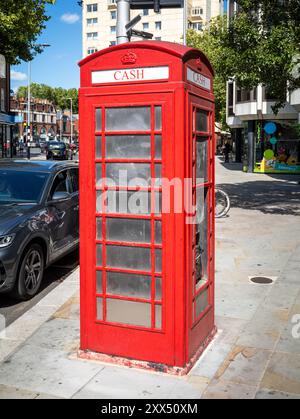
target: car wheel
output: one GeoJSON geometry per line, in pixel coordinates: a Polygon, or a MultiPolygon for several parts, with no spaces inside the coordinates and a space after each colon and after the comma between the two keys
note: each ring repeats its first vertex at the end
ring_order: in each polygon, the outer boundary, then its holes
{"type": "Polygon", "coordinates": [[[45,264],[43,252],[41,246],[37,244],[33,244],[25,252],[20,262],[20,266],[18,276],[13,294],[17,298],[23,300],[27,300],[31,299],[35,295],[36,295],[40,287],[43,277],[45,264]]]}

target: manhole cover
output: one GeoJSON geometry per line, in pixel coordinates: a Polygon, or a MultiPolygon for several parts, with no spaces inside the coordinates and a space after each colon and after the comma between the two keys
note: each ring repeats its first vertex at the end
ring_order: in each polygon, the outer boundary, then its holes
{"type": "Polygon", "coordinates": [[[256,284],[271,284],[273,283],[273,279],[272,279],[268,277],[259,276],[255,277],[251,277],[250,280],[250,281],[256,284]]]}

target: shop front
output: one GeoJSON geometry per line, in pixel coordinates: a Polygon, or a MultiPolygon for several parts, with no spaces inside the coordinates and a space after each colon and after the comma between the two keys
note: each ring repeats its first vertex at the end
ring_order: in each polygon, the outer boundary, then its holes
{"type": "Polygon", "coordinates": [[[274,121],[252,121],[245,126],[244,133],[245,137],[244,154],[245,168],[256,173],[293,174],[300,174],[300,125],[297,120],[278,120],[274,121]]]}
{"type": "Polygon", "coordinates": [[[14,117],[10,115],[2,114],[0,112],[0,158],[12,157],[13,150],[12,149],[12,129],[14,125],[14,117]]]}

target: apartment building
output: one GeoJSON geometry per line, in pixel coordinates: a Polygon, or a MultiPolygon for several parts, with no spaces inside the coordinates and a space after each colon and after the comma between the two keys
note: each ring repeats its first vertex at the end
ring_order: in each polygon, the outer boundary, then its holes
{"type": "MultiPolygon", "coordinates": [[[[56,125],[56,118],[57,118],[55,106],[49,101],[45,99],[32,98],[30,106],[31,113],[30,114],[30,119],[33,139],[43,138],[46,139],[55,137],[57,132],[56,125]]],[[[17,97],[13,97],[10,104],[11,108],[11,112],[15,115],[17,120],[20,121],[16,125],[16,133],[19,138],[23,138],[26,133],[27,118],[28,114],[27,107],[27,99],[23,98],[18,99],[17,97]]]]}
{"type": "MultiPolygon", "coordinates": [[[[83,55],[84,57],[97,51],[116,44],[117,4],[117,0],[103,0],[99,1],[93,0],[85,0],[82,2],[83,14],[83,55]]],[[[142,20],[136,25],[136,29],[152,33],[154,40],[159,40],[182,43],[183,39],[183,9],[171,9],[161,9],[160,13],[156,13],[152,10],[131,10],[131,19],[138,14],[142,15],[142,20]]],[[[201,31],[205,25],[207,25],[211,18],[223,13],[224,0],[188,0],[188,27],[201,31]]]]}
{"type": "Polygon", "coordinates": [[[14,124],[14,118],[10,112],[10,66],[7,62],[4,56],[0,54],[0,158],[6,157],[10,157],[12,152],[11,142],[12,140],[12,128],[14,124]]]}
{"type": "MultiPolygon", "coordinates": [[[[231,129],[233,142],[235,148],[236,162],[244,162],[244,169],[250,172],[269,173],[300,173],[300,140],[299,136],[300,118],[300,88],[289,95],[287,91],[287,101],[284,107],[280,109],[279,113],[275,115],[272,109],[276,102],[276,98],[270,96],[265,86],[261,85],[252,90],[241,89],[233,80],[229,80],[227,86],[227,123],[231,129]]],[[[228,0],[227,7],[227,13],[230,18],[234,13],[238,12],[238,6],[235,0],[228,0]]]]}

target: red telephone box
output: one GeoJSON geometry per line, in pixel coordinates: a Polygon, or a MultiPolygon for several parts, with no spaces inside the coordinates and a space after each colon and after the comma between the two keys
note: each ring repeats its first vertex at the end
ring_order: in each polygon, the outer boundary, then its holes
{"type": "Polygon", "coordinates": [[[215,333],[214,318],[214,120],[213,71],[208,59],[198,50],[167,42],[142,41],[115,46],[98,52],[81,61],[80,116],[80,230],[81,302],[81,354],[88,357],[93,353],[105,354],[100,359],[118,360],[127,364],[136,364],[165,371],[187,372],[215,333]]]}

